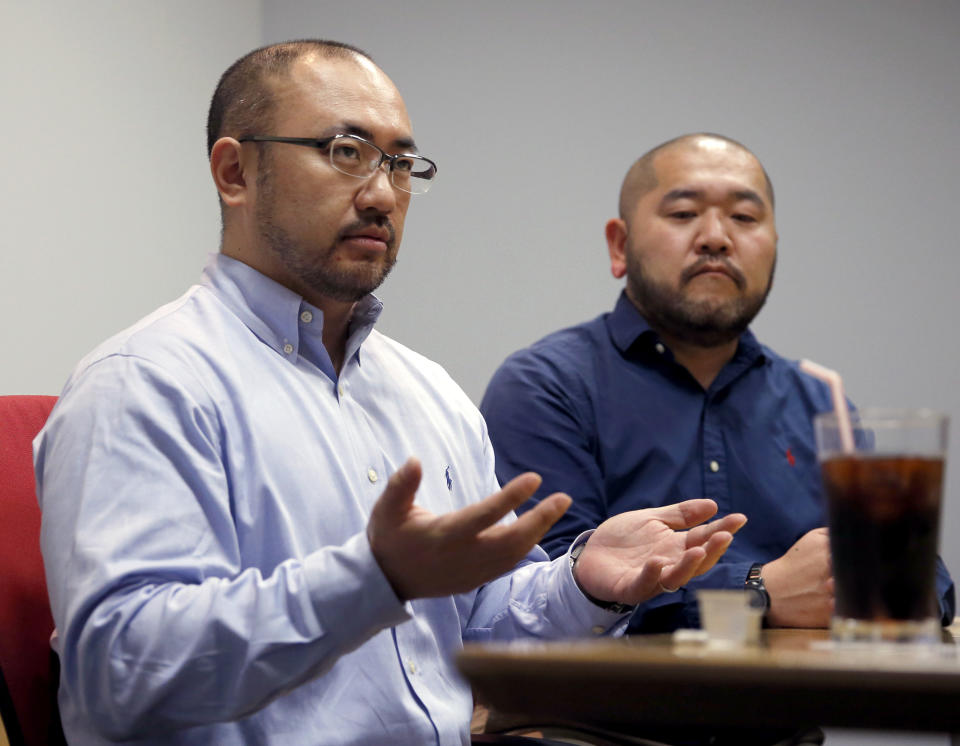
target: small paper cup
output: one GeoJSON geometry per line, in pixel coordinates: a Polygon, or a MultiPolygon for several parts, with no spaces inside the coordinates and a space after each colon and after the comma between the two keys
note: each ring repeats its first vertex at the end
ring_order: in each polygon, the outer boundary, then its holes
{"type": "Polygon", "coordinates": [[[762,617],[762,611],[750,606],[748,593],[741,590],[717,589],[704,589],[697,592],[702,627],[706,631],[708,644],[721,647],[734,647],[759,643],[762,617]]]}

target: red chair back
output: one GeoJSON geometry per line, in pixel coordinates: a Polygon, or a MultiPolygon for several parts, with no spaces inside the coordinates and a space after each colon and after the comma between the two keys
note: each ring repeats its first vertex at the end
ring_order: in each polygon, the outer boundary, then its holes
{"type": "Polygon", "coordinates": [[[8,728],[12,736],[19,728],[26,746],[45,746],[57,740],[54,735],[59,732],[59,719],[56,709],[56,675],[51,663],[50,636],[54,627],[48,600],[39,542],[41,516],[36,497],[32,457],[32,441],[45,422],[56,401],[55,396],[0,396],[0,664],[19,723],[8,728]]]}

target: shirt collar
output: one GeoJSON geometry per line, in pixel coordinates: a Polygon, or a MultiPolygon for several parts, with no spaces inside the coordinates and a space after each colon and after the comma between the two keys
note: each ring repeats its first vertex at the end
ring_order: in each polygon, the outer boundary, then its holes
{"type": "Polygon", "coordinates": [[[655,340],[659,336],[654,332],[634,304],[627,296],[625,291],[621,291],[613,311],[607,316],[607,326],[612,339],[616,347],[624,354],[642,337],[647,336],[655,340]]]}
{"type": "MultiPolygon", "coordinates": [[[[296,293],[244,263],[220,253],[212,254],[203,272],[201,284],[211,289],[250,330],[263,342],[288,359],[295,360],[301,347],[322,346],[323,312],[296,293]]],[[[372,294],[368,294],[356,304],[350,324],[346,353],[347,359],[358,353],[361,344],[373,328],[383,308],[382,302],[372,294]]],[[[327,357],[324,349],[321,357],[327,357]]]]}
{"type": "MultiPolygon", "coordinates": [[[[633,345],[644,338],[650,346],[659,341],[659,337],[623,290],[620,294],[613,310],[607,317],[607,325],[612,341],[622,354],[626,354],[633,345]]],[[[741,364],[751,365],[765,358],[763,348],[749,328],[740,337],[737,350],[731,363],[735,361],[741,364]]]]}

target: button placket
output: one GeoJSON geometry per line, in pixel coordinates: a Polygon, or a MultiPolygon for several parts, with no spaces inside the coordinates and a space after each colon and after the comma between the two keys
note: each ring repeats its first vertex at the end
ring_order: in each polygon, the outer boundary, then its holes
{"type": "Polygon", "coordinates": [[[718,503],[721,513],[729,512],[732,508],[728,480],[725,467],[726,461],[725,445],[722,431],[718,424],[718,417],[708,401],[705,405],[703,417],[703,445],[702,460],[704,496],[708,495],[718,503]]]}

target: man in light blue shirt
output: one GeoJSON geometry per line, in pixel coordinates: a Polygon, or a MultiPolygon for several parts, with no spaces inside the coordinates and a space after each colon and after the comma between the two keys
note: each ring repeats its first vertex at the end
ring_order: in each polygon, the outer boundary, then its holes
{"type": "Polygon", "coordinates": [[[440,367],[373,330],[382,305],[372,294],[394,263],[411,194],[426,191],[437,167],[417,152],[403,101],[390,80],[359,50],[332,42],[294,42],[256,50],[227,69],[214,96],[207,128],[211,171],[221,199],[224,241],[196,287],[104,344],[79,363],[35,446],[37,484],[43,515],[42,542],[62,670],[59,706],[70,744],[293,744],[468,743],[472,695],[451,664],[464,639],[550,638],[611,632],[623,623],[632,606],[711,568],[745,519],[737,515],[700,526],[717,508],[708,499],[621,515],[576,539],[577,557],[548,561],[536,543],[570,503],[558,493],[517,519],[511,511],[537,490],[539,477],[524,473],[500,489],[485,426],[477,410],[440,367]]]}

